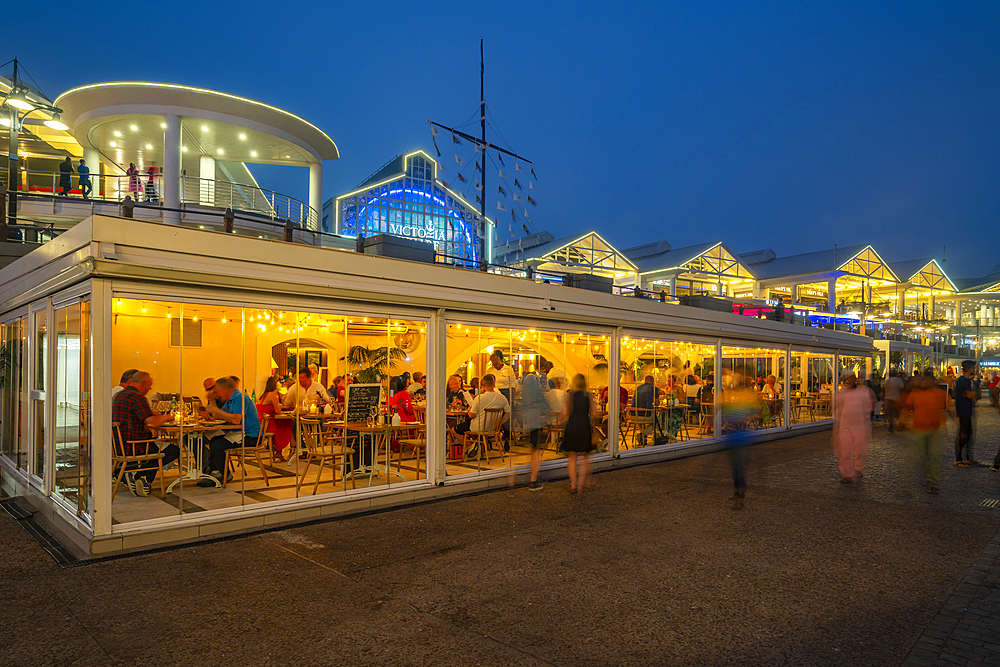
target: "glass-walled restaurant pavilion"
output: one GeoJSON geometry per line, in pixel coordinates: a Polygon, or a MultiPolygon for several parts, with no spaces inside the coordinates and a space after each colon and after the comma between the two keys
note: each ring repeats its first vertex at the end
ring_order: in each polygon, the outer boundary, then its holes
{"type": "Polygon", "coordinates": [[[531,454],[530,440],[537,437],[546,474],[559,476],[565,463],[559,448],[564,393],[572,389],[591,391],[598,411],[596,468],[681,456],[718,447],[728,391],[764,377],[765,387],[757,392],[761,409],[753,424],[766,437],[830,425],[838,371],[864,364],[872,355],[871,339],[805,327],[447,267],[96,215],[0,272],[0,342],[3,362],[0,388],[0,472],[5,493],[25,496],[82,547],[96,554],[305,520],[508,484],[512,474],[526,480],[531,454]],[[147,399],[154,412],[172,413],[174,419],[151,429],[156,448],[182,454],[160,471],[158,468],[148,496],[135,495],[120,481],[124,438],[113,422],[112,391],[126,370],[139,370],[151,375],[147,399]],[[485,414],[474,436],[454,437],[467,412],[452,400],[483,389],[485,375],[495,376],[510,413],[485,414]],[[242,408],[242,425],[208,423],[199,417],[210,381],[237,387],[252,398],[242,408]],[[351,374],[347,408],[368,386],[376,413],[399,413],[400,425],[380,426],[378,417],[341,414],[344,408],[331,389],[329,403],[305,388],[315,382],[329,388],[351,374]],[[229,478],[220,484],[205,474],[205,447],[214,429],[243,434],[243,447],[225,462],[229,478]],[[426,375],[426,384],[401,401],[396,376],[426,375]],[[245,406],[261,403],[269,383],[277,390],[280,411],[264,407],[252,418],[245,406]],[[545,374],[542,392],[526,390],[530,379],[545,374]],[[632,404],[641,385],[651,399],[632,404]]]}

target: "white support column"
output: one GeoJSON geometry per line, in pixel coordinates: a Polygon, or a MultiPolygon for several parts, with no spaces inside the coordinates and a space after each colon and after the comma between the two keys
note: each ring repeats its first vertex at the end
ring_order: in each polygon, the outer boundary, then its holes
{"type": "Polygon", "coordinates": [[[935,318],[936,298],[932,291],[930,298],[929,305],[929,318],[932,322],[935,318]]]}
{"type": "Polygon", "coordinates": [[[215,159],[209,155],[200,155],[200,161],[199,178],[201,187],[200,200],[203,205],[210,206],[215,206],[215,186],[216,172],[215,159]]]}
{"type": "Polygon", "coordinates": [[[791,409],[791,401],[790,397],[791,387],[791,345],[786,345],[785,358],[785,367],[783,393],[783,423],[787,431],[790,427],[791,409]]]}
{"type": "Polygon", "coordinates": [[[763,299],[762,293],[763,291],[760,281],[752,281],[752,294],[753,298],[758,299],[763,299]]]}
{"type": "Polygon", "coordinates": [[[837,298],[836,289],[836,277],[832,277],[828,282],[828,312],[832,313],[836,312],[837,303],[836,298],[837,298]]]}
{"type": "Polygon", "coordinates": [[[676,274],[671,274],[669,278],[669,295],[672,297],[676,297],[676,281],[677,277],[676,274]]]}
{"type": "Polygon", "coordinates": [[[447,441],[446,411],[445,398],[447,386],[446,353],[446,338],[447,334],[444,309],[440,309],[432,313],[428,325],[427,354],[427,377],[426,444],[425,450],[427,477],[437,485],[443,483],[445,475],[445,456],[447,441]]]}
{"type": "MultiPolygon", "coordinates": [[[[620,441],[619,431],[620,427],[620,388],[621,374],[618,370],[621,366],[621,327],[616,327],[612,332],[609,339],[608,360],[609,380],[608,403],[608,451],[613,458],[617,458],[620,441]]],[[[675,281],[671,279],[671,286],[675,281]]]]}
{"type": "Polygon", "coordinates": [[[722,393],[723,389],[721,386],[723,376],[722,371],[722,339],[717,339],[714,360],[714,369],[716,381],[714,384],[714,400],[713,421],[714,435],[716,439],[721,438],[722,414],[722,393]]]}
{"type": "Polygon", "coordinates": [[[86,165],[90,170],[91,183],[93,187],[92,198],[101,199],[103,192],[107,190],[100,175],[100,154],[97,149],[89,148],[84,148],[83,155],[86,165]]]}
{"type": "Polygon", "coordinates": [[[954,322],[955,326],[961,326],[962,320],[962,300],[956,297],[954,311],[955,309],[954,322]]]}
{"type": "Polygon", "coordinates": [[[798,294],[799,284],[793,284],[791,287],[791,303],[796,304],[798,303],[798,294]]]}
{"type": "Polygon", "coordinates": [[[308,204],[313,211],[309,213],[306,226],[308,228],[320,231],[323,201],[323,167],[322,163],[318,163],[309,165],[309,197],[308,204]],[[316,217],[315,220],[311,219],[314,211],[316,217]]]}
{"type": "Polygon", "coordinates": [[[110,535],[112,524],[112,414],[110,393],[101,389],[114,385],[112,362],[111,331],[112,327],[112,302],[110,281],[93,279],[91,285],[91,325],[90,340],[84,342],[91,345],[91,367],[84,371],[90,373],[91,396],[90,400],[92,437],[93,442],[91,455],[92,471],[91,479],[93,502],[91,508],[94,536],[110,535]]]}
{"type": "MultiPolygon", "coordinates": [[[[164,119],[165,128],[163,145],[164,151],[162,180],[163,205],[165,209],[178,209],[180,205],[181,144],[181,130],[180,117],[175,114],[165,114],[164,119]]],[[[176,211],[164,210],[164,222],[175,224],[180,224],[180,213],[176,211]]]]}

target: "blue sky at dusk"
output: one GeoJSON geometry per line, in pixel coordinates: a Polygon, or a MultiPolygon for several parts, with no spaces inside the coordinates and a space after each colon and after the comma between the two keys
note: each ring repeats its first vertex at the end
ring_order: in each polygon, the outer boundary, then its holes
{"type": "MultiPolygon", "coordinates": [[[[505,141],[491,131],[489,138],[535,160],[539,206],[531,211],[534,227],[562,236],[594,228],[620,248],[666,238],[676,247],[722,238],[736,252],[772,247],[779,255],[871,242],[889,261],[938,256],[947,244],[947,271],[957,278],[986,274],[1000,259],[1000,3],[773,3],[359,3],[317,2],[220,4],[176,2],[110,5],[68,4],[6,32],[1,62],[17,55],[50,98],[78,84],[125,79],[175,82],[218,89],[265,101],[301,115],[327,132],[340,147],[341,160],[325,163],[325,198],[350,189],[396,154],[418,148],[433,151],[426,119],[457,125],[479,114],[479,36],[486,39],[486,95],[491,114],[505,141]]],[[[305,169],[252,167],[262,185],[306,200],[308,177],[305,169]]],[[[439,141],[447,168],[455,166],[450,138],[439,141]]],[[[500,242],[508,239],[506,217],[500,217],[500,242]]]]}

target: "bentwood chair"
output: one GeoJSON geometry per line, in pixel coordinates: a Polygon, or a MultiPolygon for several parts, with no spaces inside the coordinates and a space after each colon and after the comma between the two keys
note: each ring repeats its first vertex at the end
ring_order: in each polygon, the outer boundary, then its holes
{"type": "MultiPolygon", "coordinates": [[[[317,493],[324,467],[329,463],[333,473],[332,481],[335,487],[337,479],[337,459],[342,458],[345,462],[354,452],[354,448],[348,448],[346,444],[348,435],[346,425],[342,424],[331,423],[324,432],[322,420],[301,418],[300,421],[302,437],[306,448],[306,462],[300,474],[296,487],[298,492],[309,470],[310,466],[315,463],[319,465],[312,495],[317,493]],[[340,446],[336,446],[339,440],[340,446]]],[[[353,466],[350,472],[353,488],[356,488],[353,466]]]]}
{"type": "Polygon", "coordinates": [[[271,454],[266,431],[271,415],[265,414],[261,422],[259,435],[253,445],[227,449],[224,468],[226,472],[223,481],[223,488],[226,487],[229,470],[238,464],[242,471],[243,477],[246,477],[245,461],[249,458],[255,460],[258,466],[266,486],[269,486],[269,479],[261,458],[261,454],[271,454]]]}
{"type": "Polygon", "coordinates": [[[714,428],[714,403],[702,403],[700,406],[700,420],[698,432],[700,434],[711,434],[714,428]]]}
{"type": "Polygon", "coordinates": [[[483,411],[482,422],[482,430],[478,431],[470,430],[465,434],[463,452],[463,463],[468,460],[469,443],[470,439],[478,444],[478,451],[477,458],[481,459],[485,453],[488,465],[490,461],[490,446],[495,442],[500,444],[501,461],[505,460],[505,453],[503,448],[501,427],[505,411],[501,408],[488,408],[483,411]]]}
{"type": "Polygon", "coordinates": [[[421,461],[426,450],[426,426],[416,427],[408,433],[408,437],[400,438],[398,441],[400,445],[397,462],[397,472],[401,469],[402,456],[404,447],[410,449],[416,461],[416,479],[420,478],[421,461]]]}
{"type": "Polygon", "coordinates": [[[638,445],[645,446],[646,434],[647,429],[652,429],[654,423],[653,408],[645,408],[629,407],[627,413],[627,420],[624,431],[624,441],[627,449],[628,435],[631,434],[634,444],[638,445]]]}
{"type": "Polygon", "coordinates": [[[161,498],[165,498],[165,487],[162,461],[165,454],[159,451],[148,452],[148,444],[167,444],[166,440],[154,439],[139,440],[127,442],[131,447],[131,454],[127,453],[126,444],[123,440],[119,422],[113,422],[113,452],[112,461],[115,480],[112,496],[113,501],[121,481],[126,472],[126,468],[129,464],[138,463],[137,467],[128,468],[127,472],[137,472],[157,469],[157,476],[160,482],[161,492],[161,498]],[[137,454],[137,446],[141,446],[145,452],[141,454],[137,454]]]}

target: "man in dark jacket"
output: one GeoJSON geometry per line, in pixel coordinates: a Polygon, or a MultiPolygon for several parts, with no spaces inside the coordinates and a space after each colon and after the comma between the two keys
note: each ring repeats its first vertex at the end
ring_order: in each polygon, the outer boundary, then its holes
{"type": "Polygon", "coordinates": [[[59,186],[62,190],[59,194],[63,196],[68,196],[69,192],[72,188],[72,175],[74,170],[71,157],[67,156],[63,162],[59,164],[60,174],[60,179],[59,186]]]}

